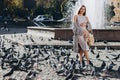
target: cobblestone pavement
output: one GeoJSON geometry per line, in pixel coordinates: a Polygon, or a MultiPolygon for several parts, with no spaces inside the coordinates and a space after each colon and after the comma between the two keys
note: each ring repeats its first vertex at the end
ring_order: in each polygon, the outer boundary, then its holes
{"type": "MultiPolygon", "coordinates": [[[[113,66],[113,70],[105,72],[96,72],[97,75],[93,76],[89,75],[77,74],[73,74],[79,77],[78,78],[73,80],[120,80],[120,71],[117,70],[120,68],[120,58],[117,60],[112,60],[115,57],[119,54],[120,54],[120,50],[111,50],[103,49],[105,50],[100,50],[95,47],[94,52],[96,54],[93,54],[93,52],[89,51],[90,60],[91,60],[96,68],[99,68],[104,60],[107,66],[111,64],[111,60],[116,64],[117,65],[113,66]],[[99,54],[101,56],[98,58],[95,57],[99,54]],[[106,58],[106,56],[110,58],[110,59],[106,58]]],[[[23,45],[29,45],[31,44],[42,45],[67,45],[71,46],[72,45],[70,41],[64,41],[54,40],[49,38],[43,37],[34,36],[25,34],[26,33],[21,33],[23,34],[13,34],[1,35],[1,38],[4,38],[4,46],[7,48],[11,47],[11,44],[14,44],[8,40],[12,40],[14,42],[18,41],[21,45],[15,45],[15,50],[22,56],[25,51],[23,45]]],[[[43,70],[42,71],[38,73],[34,80],[65,80],[66,76],[61,76],[57,75],[56,70],[48,64],[47,60],[42,60],[44,61],[40,61],[37,63],[37,67],[35,64],[33,68],[36,70],[39,69],[43,70]]],[[[27,73],[23,71],[14,71],[14,73],[10,76],[5,78],[13,78],[17,80],[25,80],[26,77],[29,71],[31,71],[30,69],[27,73]]],[[[3,79],[3,75],[7,73],[12,68],[6,67],[8,68],[4,70],[0,68],[0,80],[3,80],[3,79]]],[[[69,51],[71,55],[70,56],[71,58],[76,59],[76,55],[79,53],[74,53],[72,50],[72,48],[68,49],[63,48],[65,49],[67,54],[69,51]]],[[[50,54],[50,60],[53,60],[57,66],[58,68],[59,62],[55,59],[53,59],[53,57],[55,58],[56,56],[52,54],[51,56],[50,54]]],[[[63,61],[64,61],[64,56],[61,56],[60,60],[63,61]]],[[[115,43],[108,43],[111,44],[116,44],[116,45],[120,44],[119,42],[115,43]]],[[[58,48],[56,49],[54,49],[58,52],[60,52],[60,49],[58,48]]],[[[99,45],[101,44],[105,44],[101,42],[100,44],[98,43],[94,43],[99,45]]],[[[51,52],[51,50],[49,51],[48,49],[48,52],[51,52]]],[[[45,57],[47,56],[45,53],[45,57]]],[[[41,57],[40,57],[41,59],[43,58],[41,57]]],[[[87,73],[89,73],[88,70],[87,73]]],[[[4,79],[5,80],[7,80],[8,79],[4,79]]]]}

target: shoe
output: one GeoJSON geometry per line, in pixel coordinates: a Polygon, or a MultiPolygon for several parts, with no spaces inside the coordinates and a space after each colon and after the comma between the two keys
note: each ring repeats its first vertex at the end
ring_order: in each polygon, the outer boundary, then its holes
{"type": "Polygon", "coordinates": [[[86,70],[87,69],[87,65],[81,67],[83,68],[81,69],[86,70]]]}
{"type": "Polygon", "coordinates": [[[81,63],[80,66],[81,70],[83,67],[83,65],[81,63]]]}
{"type": "Polygon", "coordinates": [[[87,70],[91,71],[92,69],[91,65],[87,65],[87,70]]]}
{"type": "Polygon", "coordinates": [[[87,66],[83,67],[83,70],[87,70],[90,71],[91,70],[91,66],[89,65],[85,65],[87,66]]]}

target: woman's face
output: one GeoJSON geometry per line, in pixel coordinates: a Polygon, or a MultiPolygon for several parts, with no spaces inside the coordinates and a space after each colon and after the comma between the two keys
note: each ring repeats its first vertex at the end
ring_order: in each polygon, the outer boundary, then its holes
{"type": "Polygon", "coordinates": [[[80,14],[84,14],[86,10],[86,8],[85,7],[81,7],[80,12],[80,14]]]}

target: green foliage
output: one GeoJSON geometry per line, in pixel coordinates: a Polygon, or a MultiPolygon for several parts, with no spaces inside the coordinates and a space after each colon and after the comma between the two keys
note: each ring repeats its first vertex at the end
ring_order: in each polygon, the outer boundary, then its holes
{"type": "Polygon", "coordinates": [[[4,0],[0,0],[0,13],[3,9],[3,5],[4,7],[3,2],[4,0]]]}
{"type": "Polygon", "coordinates": [[[29,13],[26,9],[16,8],[14,11],[15,16],[17,17],[24,18],[28,18],[26,17],[30,14],[29,13]]]}
{"type": "Polygon", "coordinates": [[[36,6],[36,1],[34,0],[23,0],[23,4],[24,8],[27,8],[29,10],[34,9],[36,6]]]}
{"type": "Polygon", "coordinates": [[[107,5],[106,4],[105,12],[105,16],[108,21],[110,21],[113,16],[115,16],[114,8],[116,8],[112,5],[113,6],[107,5]]]}
{"type": "Polygon", "coordinates": [[[7,4],[8,12],[8,13],[10,16],[25,17],[29,15],[29,16],[34,17],[38,15],[45,15],[45,14],[53,16],[53,18],[57,20],[58,19],[64,18],[63,17],[63,13],[65,9],[64,8],[64,7],[68,0],[10,0],[7,2],[3,2],[7,0],[0,0],[0,12],[4,14],[5,13],[1,11],[4,11],[1,9],[5,8],[5,4],[7,4]]]}
{"type": "Polygon", "coordinates": [[[53,10],[51,14],[52,14],[53,18],[57,20],[62,18],[63,16],[62,12],[61,11],[61,6],[62,2],[58,0],[56,0],[54,5],[53,10]]]}
{"type": "Polygon", "coordinates": [[[34,16],[47,14],[48,15],[52,15],[55,20],[61,19],[63,16],[62,10],[64,9],[62,9],[64,4],[63,5],[64,0],[63,1],[59,0],[45,0],[47,1],[43,0],[45,1],[41,0],[38,0],[37,5],[38,6],[35,11],[34,14],[34,16]]]}
{"type": "Polygon", "coordinates": [[[8,11],[9,15],[13,16],[14,14],[15,16],[14,12],[15,14],[14,10],[18,8],[21,9],[22,9],[22,5],[23,1],[21,0],[9,0],[7,4],[8,11]]]}
{"type": "Polygon", "coordinates": [[[41,6],[37,7],[37,8],[34,12],[34,16],[40,15],[44,15],[45,14],[45,10],[44,10],[43,6],[41,6]]]}

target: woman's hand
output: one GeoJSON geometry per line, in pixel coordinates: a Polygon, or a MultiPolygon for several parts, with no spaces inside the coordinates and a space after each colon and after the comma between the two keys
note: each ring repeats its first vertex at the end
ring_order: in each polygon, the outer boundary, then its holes
{"type": "Polygon", "coordinates": [[[90,36],[88,31],[86,30],[84,30],[84,38],[86,41],[89,37],[90,36]]]}
{"type": "Polygon", "coordinates": [[[80,26],[84,27],[88,24],[85,23],[81,23],[80,26]]]}
{"type": "Polygon", "coordinates": [[[89,33],[93,34],[93,31],[92,30],[88,30],[89,33]]]}

